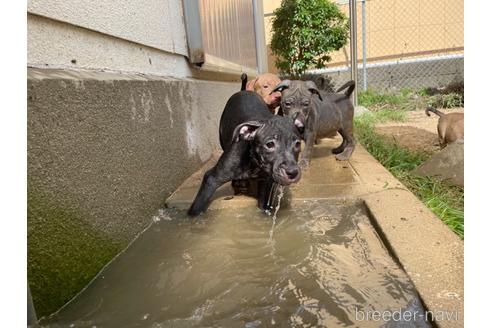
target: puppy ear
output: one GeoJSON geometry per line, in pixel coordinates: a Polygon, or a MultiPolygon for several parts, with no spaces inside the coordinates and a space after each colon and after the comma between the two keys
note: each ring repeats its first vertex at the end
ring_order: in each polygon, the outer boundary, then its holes
{"type": "Polygon", "coordinates": [[[321,96],[320,92],[317,87],[315,83],[312,81],[306,81],[305,84],[309,91],[313,94],[317,94],[318,96],[321,101],[323,100],[321,96]]]}
{"type": "Polygon", "coordinates": [[[258,78],[256,78],[254,79],[250,81],[249,80],[247,84],[246,85],[246,90],[249,91],[254,91],[254,87],[256,82],[257,82],[258,78]]]}
{"type": "Polygon", "coordinates": [[[257,132],[264,124],[260,122],[256,121],[248,121],[237,126],[234,131],[233,134],[233,142],[237,142],[242,139],[243,140],[249,141],[253,140],[257,132]]]}
{"type": "Polygon", "coordinates": [[[289,80],[283,80],[274,88],[270,94],[274,93],[275,92],[281,92],[285,89],[288,89],[290,86],[291,81],[289,80]]]}

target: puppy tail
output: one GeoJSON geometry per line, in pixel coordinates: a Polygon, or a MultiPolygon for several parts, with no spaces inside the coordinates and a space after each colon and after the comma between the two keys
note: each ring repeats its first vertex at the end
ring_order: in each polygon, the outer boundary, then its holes
{"type": "Polygon", "coordinates": [[[441,117],[445,114],[434,108],[430,106],[425,109],[426,116],[430,116],[430,113],[428,112],[432,112],[440,117],[441,117]]]}
{"type": "Polygon", "coordinates": [[[339,88],[338,88],[336,92],[340,92],[345,89],[347,89],[344,94],[347,98],[350,97],[353,92],[355,88],[355,82],[354,80],[350,80],[339,88]]]}
{"type": "Polygon", "coordinates": [[[248,78],[246,73],[242,73],[241,77],[240,77],[242,82],[241,83],[241,91],[245,91],[246,89],[246,85],[248,81],[248,78]]]}

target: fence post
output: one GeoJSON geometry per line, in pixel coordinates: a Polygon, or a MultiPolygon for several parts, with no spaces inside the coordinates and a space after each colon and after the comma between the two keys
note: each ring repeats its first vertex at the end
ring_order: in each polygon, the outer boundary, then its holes
{"type": "Polygon", "coordinates": [[[263,0],[253,0],[253,8],[254,24],[255,36],[256,54],[257,60],[258,74],[268,73],[268,65],[266,48],[265,41],[264,19],[263,0]]]}
{"type": "Polygon", "coordinates": [[[362,11],[361,15],[362,35],[362,53],[363,59],[362,57],[363,69],[363,90],[367,92],[367,79],[366,58],[366,0],[361,0],[361,5],[362,11]]]}
{"type": "Polygon", "coordinates": [[[350,24],[350,33],[351,65],[351,79],[355,81],[355,89],[352,95],[352,101],[354,106],[358,106],[358,99],[357,94],[358,90],[357,71],[358,70],[357,63],[357,19],[356,4],[356,0],[349,0],[350,24]]]}

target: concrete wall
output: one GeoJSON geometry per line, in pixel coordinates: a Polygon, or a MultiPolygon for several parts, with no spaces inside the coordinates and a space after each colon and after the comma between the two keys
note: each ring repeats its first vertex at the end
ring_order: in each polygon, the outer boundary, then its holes
{"type": "Polygon", "coordinates": [[[218,125],[221,113],[228,98],[240,88],[238,83],[215,82],[95,72],[89,73],[61,70],[29,69],[28,81],[28,266],[29,280],[37,312],[41,315],[53,312],[83,287],[113,256],[150,223],[152,217],[181,182],[200,167],[218,148],[218,125]]]}
{"type": "MultiPolygon", "coordinates": [[[[408,88],[419,90],[425,87],[444,87],[448,85],[452,82],[464,82],[464,58],[460,58],[443,58],[430,61],[403,62],[393,63],[386,65],[371,65],[367,67],[367,79],[368,89],[384,91],[386,90],[408,88]]],[[[339,87],[351,78],[351,74],[348,68],[337,70],[333,69],[328,72],[318,71],[312,71],[316,74],[321,74],[326,77],[330,78],[335,87],[339,87]]],[[[358,71],[359,91],[362,91],[363,75],[363,70],[359,67],[358,71]]]]}

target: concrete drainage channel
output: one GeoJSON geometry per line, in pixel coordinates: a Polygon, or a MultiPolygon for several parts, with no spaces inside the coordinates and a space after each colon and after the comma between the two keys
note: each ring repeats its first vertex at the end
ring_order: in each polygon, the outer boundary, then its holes
{"type": "Polygon", "coordinates": [[[55,327],[123,327],[169,327],[210,326],[233,327],[294,326],[421,327],[463,327],[463,242],[453,233],[396,179],[359,145],[349,162],[337,162],[329,152],[340,140],[326,140],[316,146],[312,164],[299,183],[287,190],[274,227],[271,218],[257,211],[255,199],[233,195],[229,185],[219,189],[207,213],[196,220],[187,219],[185,213],[193,199],[205,170],[214,163],[214,159],[188,179],[167,201],[167,209],[162,210],[152,226],[100,273],[88,287],[59,312],[41,322],[42,326],[55,327]],[[430,325],[424,317],[434,320],[430,325]]]}

